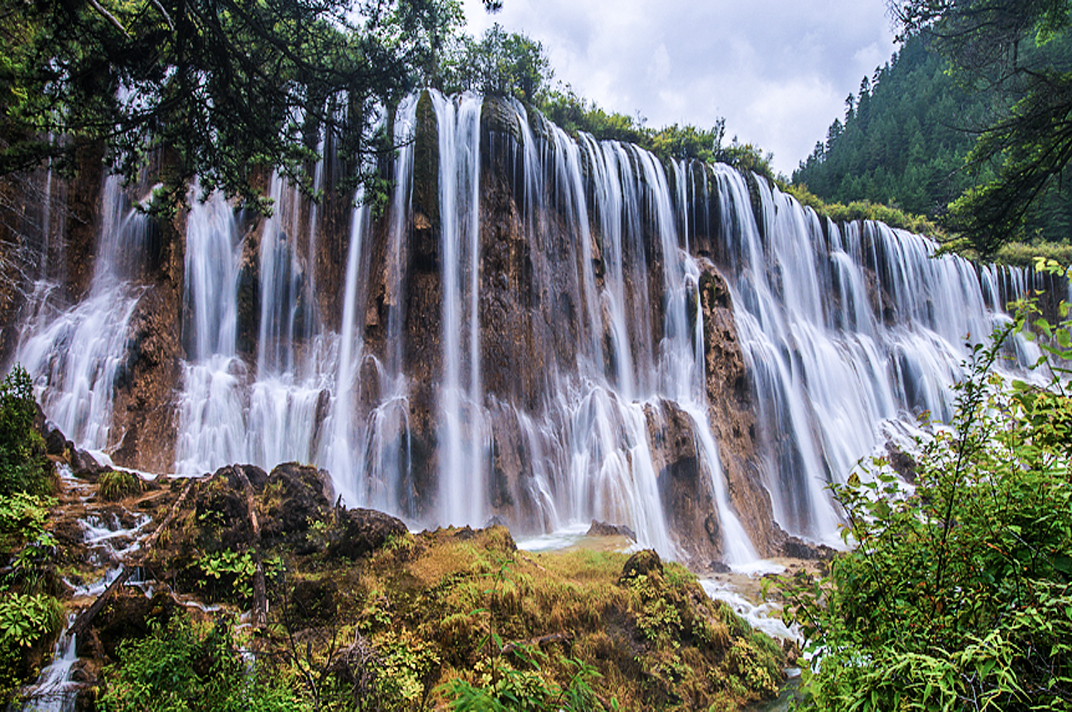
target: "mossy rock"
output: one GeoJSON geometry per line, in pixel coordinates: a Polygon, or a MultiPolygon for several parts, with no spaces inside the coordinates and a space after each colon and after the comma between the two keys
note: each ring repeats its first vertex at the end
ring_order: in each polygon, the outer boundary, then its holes
{"type": "Polygon", "coordinates": [[[649,575],[655,571],[661,576],[663,572],[663,565],[657,552],[650,549],[636,552],[626,562],[618,581],[620,584],[624,584],[642,575],[649,575]]]}

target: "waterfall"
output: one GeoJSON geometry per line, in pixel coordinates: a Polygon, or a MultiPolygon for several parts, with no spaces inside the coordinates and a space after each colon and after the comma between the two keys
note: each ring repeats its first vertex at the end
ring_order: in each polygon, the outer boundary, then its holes
{"type": "Polygon", "coordinates": [[[484,497],[472,495],[486,490],[484,468],[486,444],[480,371],[479,288],[479,178],[480,158],[479,153],[481,97],[469,94],[450,100],[435,92],[433,98],[437,120],[439,163],[439,212],[441,221],[443,376],[440,398],[441,421],[439,434],[442,451],[439,481],[442,522],[482,525],[484,512],[484,497]]]}
{"type": "MultiPolygon", "coordinates": [[[[1039,285],[1030,271],[974,265],[956,256],[935,257],[931,240],[871,221],[834,225],[761,179],[721,165],[662,161],[637,146],[566,133],[516,102],[430,92],[405,99],[392,114],[397,151],[375,166],[390,183],[382,211],[361,191],[343,208],[315,204],[278,174],[267,179],[272,216],[251,216],[217,193],[201,195],[195,185],[184,223],[181,278],[174,275],[182,313],[158,318],[181,333],[182,350],[165,401],[174,406],[174,471],[193,476],[239,461],[267,468],[293,459],[325,467],[346,504],[386,509],[416,526],[482,524],[502,516],[520,536],[603,520],[633,528],[640,544],[669,556],[720,559],[737,566],[771,553],[774,526],[814,542],[838,543],[839,514],[826,485],[846,478],[857,462],[914,428],[918,415],[949,418],[963,358],[1006,317],[1002,306],[1039,285]],[[712,347],[722,346],[742,364],[740,384],[719,383],[712,347]],[[724,278],[727,304],[710,334],[706,286],[724,278]],[[752,422],[725,423],[720,388],[731,386],[752,422]]],[[[112,421],[116,386],[136,359],[129,334],[139,298],[161,269],[135,259],[153,242],[152,228],[110,177],[104,184],[94,274],[85,297],[66,305],[60,285],[41,280],[25,313],[16,356],[30,371],[46,414],[83,448],[113,447],[112,421]]],[[[316,166],[313,186],[330,192],[342,166],[316,166]]],[[[1038,356],[1034,345],[1018,339],[1013,348],[1021,365],[1038,356]]]]}
{"type": "Polygon", "coordinates": [[[93,275],[87,294],[74,306],[62,305],[62,286],[43,279],[36,284],[27,309],[29,317],[23,324],[14,360],[26,368],[34,383],[37,398],[48,417],[79,447],[91,450],[102,450],[114,443],[111,431],[114,387],[125,366],[129,325],[142,290],[130,281],[139,268],[136,257],[144,253],[150,225],[146,216],[136,210],[122,189],[117,175],[105,179],[100,199],[101,217],[93,275]]]}
{"type": "Polygon", "coordinates": [[[849,224],[843,232],[833,223],[822,224],[815,213],[758,179],[755,184],[761,194],[762,226],[753,218],[746,178],[730,168],[715,166],[720,205],[735,207],[723,210],[722,233],[730,239],[726,250],[734,255],[729,276],[733,288],[736,319],[752,374],[766,459],[766,484],[771,494],[775,520],[789,532],[834,545],[839,543],[837,514],[825,488],[829,481],[843,481],[858,460],[874,450],[887,426],[927,413],[942,421],[951,417],[954,397],[951,385],[963,375],[960,364],[969,354],[964,342],[980,343],[1005,316],[985,307],[981,277],[969,261],[950,255],[933,259],[934,244],[922,237],[872,222],[849,224]],[[867,286],[869,269],[876,283],[871,291],[867,286]]]}

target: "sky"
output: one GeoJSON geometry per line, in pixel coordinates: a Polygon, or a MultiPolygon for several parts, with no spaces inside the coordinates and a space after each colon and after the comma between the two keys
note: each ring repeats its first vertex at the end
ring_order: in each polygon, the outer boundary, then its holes
{"type": "Polygon", "coordinates": [[[541,42],[555,72],[553,83],[569,84],[581,96],[610,111],[646,118],[646,126],[658,128],[675,123],[709,129],[720,116],[726,118],[726,141],[736,137],[774,154],[773,169],[788,176],[826,134],[833,120],[844,116],[846,95],[857,92],[862,78],[890,59],[896,48],[884,0],[504,0],[501,12],[488,15],[479,0],[463,0],[470,34],[478,38],[494,22],[541,42]]]}

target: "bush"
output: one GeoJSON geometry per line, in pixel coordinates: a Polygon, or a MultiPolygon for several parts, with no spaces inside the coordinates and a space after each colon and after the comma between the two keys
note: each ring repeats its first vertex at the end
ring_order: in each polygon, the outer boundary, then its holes
{"type": "Polygon", "coordinates": [[[31,380],[25,369],[16,365],[0,384],[0,496],[21,492],[44,495],[51,491],[43,440],[33,427],[37,411],[31,380]]]}
{"type": "MultiPolygon", "coordinates": [[[[851,475],[846,485],[832,487],[850,522],[843,534],[856,548],[834,560],[828,580],[807,586],[790,584],[792,617],[801,625],[815,659],[802,687],[809,696],[803,707],[818,710],[1057,710],[1072,706],[1072,540],[1072,401],[1057,378],[1045,390],[1017,381],[1008,382],[992,371],[1004,345],[1024,320],[997,333],[989,346],[974,348],[967,379],[959,387],[954,421],[921,445],[915,490],[907,493],[885,468],[872,468],[872,478],[851,475]]],[[[1066,359],[1069,333],[1041,324],[1058,346],[1049,350],[1066,359]]]]}
{"type": "Polygon", "coordinates": [[[206,629],[199,629],[188,618],[179,616],[173,619],[166,628],[152,622],[149,637],[124,641],[120,646],[118,663],[104,669],[106,686],[98,707],[105,712],[247,712],[287,712],[312,708],[288,686],[288,681],[247,657],[235,640],[234,628],[229,621],[221,620],[206,629]]]}
{"type": "Polygon", "coordinates": [[[144,484],[140,477],[133,473],[126,471],[119,471],[111,470],[101,474],[98,480],[98,494],[101,499],[108,501],[116,501],[129,496],[137,495],[144,491],[144,484]]]}

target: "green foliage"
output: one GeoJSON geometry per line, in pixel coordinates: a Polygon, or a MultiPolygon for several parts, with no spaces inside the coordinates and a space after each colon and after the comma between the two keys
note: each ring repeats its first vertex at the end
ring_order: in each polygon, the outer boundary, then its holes
{"type": "Polygon", "coordinates": [[[206,577],[210,578],[217,582],[222,582],[225,588],[229,587],[232,593],[244,602],[252,597],[253,589],[253,580],[256,570],[256,564],[250,551],[236,552],[230,549],[226,549],[219,552],[204,555],[197,560],[197,565],[206,577]]]}
{"type": "Polygon", "coordinates": [[[54,597],[41,593],[31,595],[16,593],[9,593],[0,598],[0,645],[28,647],[42,639],[55,635],[62,627],[64,618],[62,605],[54,597]]]}
{"type": "Polygon", "coordinates": [[[279,169],[297,184],[311,189],[311,168],[320,136],[347,161],[387,149],[377,138],[377,107],[389,106],[415,86],[422,70],[431,65],[446,36],[461,20],[459,5],[451,0],[226,0],[102,0],[92,3],[3,1],[0,46],[0,175],[34,168],[50,158],[54,167],[70,167],[79,148],[103,141],[109,164],[132,181],[158,149],[169,153],[153,207],[164,211],[185,200],[188,182],[196,175],[205,191],[217,188],[267,208],[250,179],[251,168],[279,169]]]}
{"type": "Polygon", "coordinates": [[[449,93],[469,90],[485,94],[512,96],[524,101],[537,102],[543,98],[553,74],[542,44],[518,33],[507,33],[497,22],[477,41],[467,36],[460,39],[453,50],[447,53],[440,66],[439,85],[449,93]]]}
{"type": "Polygon", "coordinates": [[[609,113],[578,95],[570,86],[566,86],[549,91],[539,107],[548,120],[571,133],[582,131],[590,134],[598,140],[614,140],[636,144],[648,148],[650,132],[645,128],[643,119],[618,113],[609,113]]]}
{"type": "Polygon", "coordinates": [[[233,626],[226,620],[219,621],[207,630],[198,629],[186,617],[175,617],[165,629],[153,622],[150,634],[142,639],[128,639],[119,646],[119,662],[104,670],[105,689],[97,705],[105,712],[280,712],[313,708],[297,694],[284,674],[271,671],[259,660],[249,660],[237,642],[233,626]]]}
{"type": "Polygon", "coordinates": [[[993,111],[985,116],[967,160],[980,174],[979,180],[950,205],[951,225],[965,234],[982,257],[989,257],[1004,243],[1044,226],[1050,240],[1066,236],[1070,217],[1069,166],[1072,154],[1072,4],[1067,0],[969,0],[933,2],[929,0],[895,0],[890,7],[905,36],[927,37],[949,62],[951,75],[965,88],[987,102],[993,111]]]}
{"type": "Polygon", "coordinates": [[[811,192],[806,185],[793,184],[784,187],[784,190],[795,198],[803,205],[811,207],[820,215],[828,217],[836,223],[841,223],[860,220],[873,220],[883,222],[889,226],[935,237],[941,240],[948,239],[944,232],[924,216],[910,214],[893,207],[864,200],[851,202],[847,205],[839,203],[826,203],[811,192]]]}
{"type": "Polygon", "coordinates": [[[52,498],[19,492],[8,496],[0,496],[0,553],[7,557],[17,553],[21,559],[27,555],[23,553],[26,549],[43,549],[55,546],[55,538],[45,529],[50,509],[57,502],[52,498]]]}
{"type": "MultiPolygon", "coordinates": [[[[580,660],[565,657],[560,661],[571,671],[568,681],[562,686],[542,675],[541,663],[548,657],[537,649],[525,648],[513,653],[526,670],[519,670],[509,665],[501,658],[494,659],[495,674],[484,679],[482,684],[474,684],[462,678],[455,678],[444,684],[442,692],[448,697],[450,708],[456,712],[584,712],[602,708],[590,684],[591,680],[601,676],[596,668],[580,660]]],[[[612,701],[611,708],[617,709],[617,703],[612,701]]]]}
{"type": "Polygon", "coordinates": [[[21,366],[16,365],[0,384],[0,497],[20,492],[41,495],[51,493],[52,485],[47,475],[47,462],[44,456],[44,442],[34,428],[36,412],[32,383],[28,374],[21,366]]]}
{"type": "Polygon", "coordinates": [[[1072,264],[1072,245],[1066,242],[1062,243],[1038,242],[1031,244],[1015,242],[1003,245],[994,255],[994,259],[999,263],[1023,267],[1029,267],[1033,265],[1037,257],[1054,260],[1062,264],[1072,264]]]}
{"type": "Polygon", "coordinates": [[[629,585],[640,597],[641,605],[636,614],[636,624],[641,633],[650,641],[657,641],[662,635],[673,638],[679,636],[683,626],[680,615],[676,607],[663,596],[663,586],[647,575],[641,574],[629,580],[629,585]]]}
{"type": "Polygon", "coordinates": [[[144,489],[144,484],[140,477],[133,473],[126,471],[109,470],[101,474],[98,480],[98,496],[107,501],[116,501],[129,496],[140,494],[144,489]]]}
{"type": "Polygon", "coordinates": [[[654,153],[662,159],[695,159],[705,162],[719,162],[726,163],[744,172],[755,172],[772,181],[776,180],[771,164],[774,156],[751,144],[741,144],[735,136],[729,145],[724,145],[725,131],[725,119],[719,118],[711,129],[700,129],[692,125],[680,126],[676,124],[656,130],[645,126],[644,118],[608,112],[579,96],[568,86],[548,92],[540,106],[545,117],[568,132],[574,133],[580,131],[590,134],[598,140],[613,140],[631,143],[654,153]]]}
{"type": "MultiPolygon", "coordinates": [[[[871,477],[850,476],[848,483],[832,487],[849,521],[845,536],[856,548],[833,561],[828,581],[787,583],[793,618],[800,624],[813,654],[813,671],[805,673],[806,708],[822,710],[1047,710],[1068,709],[1072,702],[1072,485],[1068,474],[1072,461],[1072,400],[1056,377],[1046,390],[997,376],[992,369],[1008,339],[1024,323],[1022,319],[997,333],[989,346],[974,347],[967,380],[960,384],[954,420],[922,443],[914,491],[905,492],[886,469],[872,468],[871,477]]],[[[1043,348],[1063,357],[1072,352],[1068,330],[1040,322],[1036,327],[1047,341],[1043,348]]]]}
{"type": "Polygon", "coordinates": [[[946,204],[972,185],[973,175],[962,170],[974,136],[968,131],[981,124],[988,108],[985,98],[958,84],[947,72],[947,63],[929,50],[924,38],[914,37],[906,42],[887,65],[877,68],[873,76],[861,84],[859,95],[850,95],[844,119],[836,119],[829,128],[827,136],[793,174],[793,182],[806,186],[823,200],[845,204],[857,201],[888,204],[902,210],[935,218],[944,213],[946,204]]]}
{"type": "Polygon", "coordinates": [[[27,663],[30,648],[46,642],[58,632],[63,622],[63,608],[55,598],[40,590],[57,542],[48,529],[48,516],[56,501],[48,495],[54,486],[48,474],[43,441],[34,428],[36,410],[31,381],[26,371],[17,365],[0,383],[0,554],[3,570],[0,576],[0,701],[6,701],[33,671],[27,663]]]}

